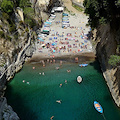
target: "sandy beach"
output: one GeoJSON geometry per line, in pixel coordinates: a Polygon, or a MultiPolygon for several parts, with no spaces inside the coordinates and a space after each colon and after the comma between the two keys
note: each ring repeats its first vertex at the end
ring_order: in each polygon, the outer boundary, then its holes
{"type": "MultiPolygon", "coordinates": [[[[51,24],[49,27],[50,34],[44,36],[38,35],[38,38],[35,44],[36,48],[36,50],[33,55],[30,61],[38,61],[42,59],[46,59],[55,58],[53,59],[60,58],[70,58],[82,56],[86,57],[95,58],[95,56],[93,52],[92,47],[89,36],[90,28],[89,26],[86,26],[88,19],[82,12],[75,12],[75,14],[68,13],[67,11],[64,12],[68,14],[69,15],[64,18],[66,19],[67,17],[67,24],[69,24],[69,27],[62,28],[63,23],[64,24],[63,20],[63,16],[62,13],[55,13],[55,17],[56,16],[51,22],[51,24]]],[[[43,24],[43,26],[41,30],[45,29],[45,24],[43,24]]]]}

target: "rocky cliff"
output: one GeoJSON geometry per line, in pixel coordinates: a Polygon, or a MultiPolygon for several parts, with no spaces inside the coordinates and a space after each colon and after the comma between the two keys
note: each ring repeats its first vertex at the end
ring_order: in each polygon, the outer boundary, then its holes
{"type": "Polygon", "coordinates": [[[48,18],[53,7],[55,7],[62,6],[63,2],[62,4],[62,0],[30,0],[35,11],[37,15],[38,16],[42,18],[42,22],[43,21],[47,19],[48,19],[48,18]]]}
{"type": "MultiPolygon", "coordinates": [[[[25,17],[23,12],[21,8],[17,7],[17,9],[14,9],[14,11],[11,16],[8,16],[4,11],[3,13],[0,8],[0,12],[0,120],[4,119],[5,120],[19,120],[19,118],[9,105],[7,105],[7,101],[5,97],[4,96],[7,81],[11,80],[14,77],[15,73],[19,71],[22,67],[24,63],[28,58],[32,56],[32,54],[34,51],[35,50],[34,41],[36,38],[36,34],[38,29],[41,27],[42,23],[43,20],[47,19],[52,8],[52,7],[57,6],[61,6],[62,3],[61,0],[30,0],[30,1],[32,4],[32,8],[33,8],[35,13],[34,15],[34,19],[30,19],[36,24],[34,24],[31,26],[30,23],[31,21],[28,21],[30,16],[29,17],[29,13],[25,16],[29,18],[25,20],[24,16],[25,17]],[[32,28],[30,30],[29,26],[32,28]],[[28,23],[29,22],[29,24],[25,24],[28,23]]],[[[1,3],[2,0],[0,0],[1,3]]],[[[16,2],[15,0],[13,1],[16,2]]],[[[30,10],[32,9],[27,9],[30,10]]]]}
{"type": "Polygon", "coordinates": [[[119,29],[117,30],[112,29],[110,25],[108,23],[107,25],[103,25],[98,28],[98,29],[93,31],[93,41],[94,47],[96,44],[96,54],[100,63],[102,71],[103,71],[103,74],[108,86],[112,96],[116,104],[120,107],[120,68],[119,66],[115,67],[111,66],[108,62],[110,57],[110,55],[115,55],[117,51],[120,38],[119,29]]]}

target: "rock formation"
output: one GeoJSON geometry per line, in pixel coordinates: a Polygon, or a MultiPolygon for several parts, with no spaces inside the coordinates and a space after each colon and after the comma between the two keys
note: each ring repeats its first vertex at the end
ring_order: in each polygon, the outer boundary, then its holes
{"type": "MultiPolygon", "coordinates": [[[[35,48],[34,44],[31,44],[32,40],[33,40],[37,37],[34,35],[36,35],[35,31],[40,26],[38,25],[33,28],[35,30],[30,30],[28,26],[25,26],[24,21],[24,15],[21,8],[17,8],[12,15],[10,19],[12,22],[12,27],[7,20],[6,15],[5,13],[4,16],[1,17],[1,9],[0,12],[0,55],[0,98],[0,120],[4,119],[5,120],[19,120],[19,118],[9,105],[7,105],[7,101],[4,95],[6,88],[6,82],[13,78],[16,72],[18,72],[22,67],[25,61],[30,57],[31,57],[33,52],[34,52],[35,48]]],[[[30,0],[34,9],[35,13],[35,17],[36,23],[42,22],[43,20],[48,18],[50,12],[49,10],[54,6],[61,6],[61,1],[59,0],[30,0]]]]}
{"type": "Polygon", "coordinates": [[[109,24],[106,25],[103,25],[98,28],[96,32],[96,30],[94,30],[93,35],[93,40],[94,46],[96,43],[96,54],[100,63],[101,68],[103,72],[104,77],[106,81],[112,96],[115,101],[115,102],[120,108],[120,73],[119,75],[120,71],[120,67],[119,66],[115,67],[111,66],[108,62],[110,57],[110,55],[112,55],[116,54],[117,48],[117,40],[118,42],[120,38],[119,31],[119,30],[117,31],[113,29],[112,30],[109,24]]]}

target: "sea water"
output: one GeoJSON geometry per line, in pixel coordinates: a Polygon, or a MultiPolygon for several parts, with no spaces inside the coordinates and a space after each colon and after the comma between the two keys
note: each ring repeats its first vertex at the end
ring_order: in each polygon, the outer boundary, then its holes
{"type": "Polygon", "coordinates": [[[95,110],[94,105],[93,106],[94,101],[98,101],[101,105],[103,108],[103,112],[106,120],[120,120],[120,110],[116,105],[113,100],[111,96],[105,81],[100,70],[99,63],[95,61],[90,63],[87,67],[79,67],[79,63],[75,63],[63,62],[62,66],[60,66],[59,71],[55,68],[59,66],[59,63],[50,63],[45,66],[47,67],[42,67],[40,63],[34,64],[25,64],[22,70],[18,73],[17,73],[12,81],[8,83],[7,91],[5,96],[6,96],[8,100],[8,104],[10,104],[13,108],[13,110],[17,113],[21,120],[50,120],[50,116],[54,116],[53,120],[104,120],[103,116],[95,110]],[[83,81],[79,84],[76,80],[79,75],[83,78],[83,81]],[[61,100],[61,104],[56,102],[56,100],[61,100]],[[67,72],[67,70],[71,70],[71,72],[67,72]],[[34,65],[35,69],[32,69],[34,65]],[[64,81],[67,80],[67,83],[64,81]],[[62,84],[61,88],[60,84],[62,84]]]}

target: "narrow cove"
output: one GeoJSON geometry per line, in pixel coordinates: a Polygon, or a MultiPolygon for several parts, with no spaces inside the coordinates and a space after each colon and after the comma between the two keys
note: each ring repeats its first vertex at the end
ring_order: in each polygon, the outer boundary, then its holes
{"type": "Polygon", "coordinates": [[[52,119],[59,120],[102,120],[103,118],[101,114],[96,111],[93,104],[95,100],[99,102],[102,105],[104,113],[106,120],[119,120],[120,118],[120,110],[116,105],[113,100],[111,96],[105,81],[102,75],[102,73],[100,69],[99,64],[97,61],[92,62],[86,67],[79,67],[78,63],[65,62],[64,60],[62,67],[61,65],[59,70],[54,69],[59,66],[59,63],[57,63],[47,64],[46,67],[42,67],[40,63],[32,64],[25,64],[22,70],[18,73],[17,73],[12,81],[8,83],[8,86],[6,91],[6,95],[8,102],[13,108],[16,113],[17,113],[21,120],[46,120],[50,119],[51,115],[55,117],[52,119]],[[83,78],[83,81],[79,85],[76,80],[79,75],[83,78]],[[57,103],[56,100],[61,100],[61,104],[57,103]],[[68,74],[67,70],[72,70],[68,74]],[[33,71],[33,67],[34,65],[35,69],[33,71]],[[67,80],[67,83],[65,83],[65,80],[67,80]],[[61,88],[60,84],[62,84],[61,88]],[[44,76],[43,74],[44,71],[44,76]],[[25,82],[22,81],[24,80],[25,82]]]}

